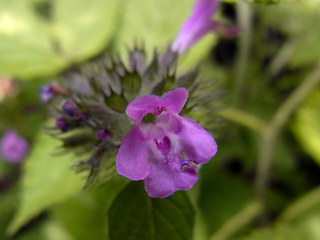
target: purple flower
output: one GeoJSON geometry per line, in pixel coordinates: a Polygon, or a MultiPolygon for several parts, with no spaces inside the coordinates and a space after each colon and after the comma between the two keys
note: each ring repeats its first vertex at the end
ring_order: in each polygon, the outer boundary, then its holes
{"type": "Polygon", "coordinates": [[[56,120],[56,124],[57,128],[58,128],[63,132],[67,132],[65,131],[69,130],[70,126],[65,120],[63,117],[58,117],[56,120]]]}
{"type": "Polygon", "coordinates": [[[45,85],[40,88],[40,95],[41,103],[45,105],[46,104],[55,96],[55,92],[53,90],[51,85],[45,85]]]}
{"type": "Polygon", "coordinates": [[[9,130],[4,133],[4,134],[1,140],[1,144],[0,149],[2,158],[5,160],[12,163],[18,163],[25,158],[26,155],[28,150],[29,146],[26,140],[18,135],[14,130],[9,130]]]}
{"type": "Polygon", "coordinates": [[[44,105],[50,102],[53,97],[57,95],[66,96],[68,96],[68,92],[67,92],[62,88],[61,88],[59,84],[55,82],[53,82],[48,85],[42,86],[40,89],[40,98],[43,105],[44,103],[44,105]]]}
{"type": "Polygon", "coordinates": [[[76,105],[76,104],[68,100],[65,100],[62,105],[62,109],[64,112],[65,113],[71,117],[74,117],[80,119],[84,119],[89,118],[89,114],[81,111],[80,110],[76,105]]]}
{"type": "Polygon", "coordinates": [[[68,101],[65,101],[62,105],[62,110],[67,114],[70,116],[75,116],[80,112],[77,106],[72,102],[67,100],[68,101]]]}
{"type": "Polygon", "coordinates": [[[239,31],[237,27],[225,25],[211,19],[215,13],[220,4],[220,0],[197,0],[193,8],[193,12],[183,25],[181,29],[179,34],[171,47],[172,51],[177,52],[180,54],[184,52],[195,43],[199,40],[205,35],[211,31],[215,30],[223,36],[227,38],[234,37],[239,31]]]}
{"type": "Polygon", "coordinates": [[[197,123],[192,120],[179,115],[187,100],[188,92],[183,88],[178,88],[164,94],[161,98],[153,95],[147,95],[136,99],[129,104],[126,110],[126,114],[135,122],[135,126],[127,133],[122,142],[116,157],[116,167],[119,174],[124,176],[133,180],[145,180],[145,188],[150,197],[157,197],[162,198],[167,197],[178,190],[188,190],[195,184],[198,178],[195,166],[206,163],[214,156],[217,151],[217,145],[213,137],[197,123]]]}

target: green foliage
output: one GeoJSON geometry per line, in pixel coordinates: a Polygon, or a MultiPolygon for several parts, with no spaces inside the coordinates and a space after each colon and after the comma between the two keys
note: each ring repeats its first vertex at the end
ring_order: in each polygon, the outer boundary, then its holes
{"type": "Polygon", "coordinates": [[[73,0],[47,2],[43,0],[22,1],[16,0],[11,1],[1,0],[0,5],[0,74],[18,77],[25,79],[29,79],[34,77],[55,74],[73,62],[78,61],[93,55],[105,47],[105,45],[111,38],[116,25],[114,23],[118,14],[119,1],[111,0],[96,1],[86,0],[79,1],[73,0]],[[39,4],[49,4],[47,11],[47,17],[43,18],[38,7],[39,4]]]}
{"type": "Polygon", "coordinates": [[[11,235],[31,219],[36,216],[49,207],[68,198],[80,190],[81,187],[84,183],[80,175],[75,174],[70,167],[75,158],[71,153],[65,153],[60,156],[54,154],[61,142],[42,132],[38,137],[30,154],[26,160],[24,168],[24,174],[21,181],[21,192],[19,208],[9,227],[8,231],[11,235]]]}
{"type": "Polygon", "coordinates": [[[192,0],[179,0],[175,1],[167,0],[160,1],[138,0],[129,0],[124,6],[124,11],[127,13],[123,15],[120,27],[116,36],[115,43],[117,49],[121,49],[125,53],[126,47],[129,46],[136,42],[138,43],[142,42],[146,47],[149,53],[153,51],[155,47],[159,47],[164,50],[168,45],[169,41],[172,41],[178,33],[181,26],[192,10],[192,0]],[[179,11],[175,10],[179,9],[179,11]]]}
{"type": "Polygon", "coordinates": [[[119,176],[117,176],[112,179],[102,186],[96,189],[85,190],[78,193],[66,201],[53,208],[53,218],[57,220],[76,240],[102,240],[109,239],[107,226],[108,220],[106,215],[112,201],[119,192],[127,183],[126,179],[119,176]]]}
{"type": "Polygon", "coordinates": [[[65,66],[64,60],[54,51],[50,37],[46,24],[38,19],[34,12],[30,1],[22,1],[16,0],[10,1],[0,0],[0,73],[22,77],[31,77],[37,75],[45,75],[56,72],[65,66]]]}
{"type": "MultiPolygon", "coordinates": [[[[192,8],[193,0],[177,0],[173,1],[169,0],[156,1],[142,0],[128,0],[124,6],[125,13],[123,17],[114,41],[114,48],[120,51],[123,56],[125,56],[127,48],[133,46],[134,43],[143,44],[146,48],[148,53],[151,54],[155,49],[163,51],[167,48],[169,43],[172,42],[179,32],[180,28],[191,12],[192,8]]],[[[214,37],[208,36],[199,42],[191,52],[187,53],[182,62],[182,68],[194,67],[204,56],[208,55],[207,49],[214,44],[214,37]]]]}
{"type": "Polygon", "coordinates": [[[189,199],[185,192],[178,192],[171,196],[165,199],[156,199],[150,198],[144,190],[142,182],[132,182],[119,194],[110,207],[109,218],[110,240],[120,240],[125,239],[132,240],[136,239],[143,240],[167,239],[178,240],[185,240],[192,239],[192,231],[194,223],[194,211],[189,199]]]}
{"type": "MultiPolygon", "coordinates": [[[[17,199],[19,191],[18,187],[13,187],[7,192],[0,194],[0,213],[1,211],[0,218],[0,239],[4,239],[5,237],[5,233],[9,223],[8,219],[12,218],[14,212],[18,205],[17,199]]],[[[3,174],[0,175],[3,176],[3,174]]]]}
{"type": "Polygon", "coordinates": [[[306,0],[302,2],[298,1],[292,1],[289,3],[284,2],[280,4],[267,7],[261,7],[261,11],[272,11],[272,17],[267,14],[261,16],[267,24],[272,27],[280,30],[289,37],[288,41],[278,50],[282,57],[289,61],[290,65],[296,67],[303,65],[304,66],[311,64],[318,59],[320,52],[320,47],[318,43],[320,35],[320,14],[319,10],[320,4],[318,0],[306,0]]]}
{"type": "Polygon", "coordinates": [[[235,178],[212,169],[212,166],[206,166],[206,168],[202,169],[201,188],[204,190],[200,192],[199,201],[199,207],[201,212],[203,216],[206,220],[207,226],[207,234],[211,234],[215,232],[230,218],[237,213],[248,204],[251,199],[251,193],[249,188],[242,182],[235,178]]]}
{"type": "MultiPolygon", "coordinates": [[[[287,1],[285,0],[246,0],[247,2],[256,3],[272,4],[276,4],[281,2],[282,1],[287,1]]],[[[241,0],[222,0],[223,2],[232,3],[236,3],[240,1],[241,0]]]]}
{"type": "Polygon", "coordinates": [[[123,77],[122,82],[122,83],[123,94],[127,94],[126,95],[125,97],[128,99],[133,100],[135,95],[141,88],[141,80],[140,76],[136,73],[130,73],[132,74],[127,74],[123,77]]]}
{"type": "Polygon", "coordinates": [[[320,90],[316,89],[305,101],[302,106],[298,109],[294,119],[292,123],[292,129],[295,135],[306,152],[312,156],[314,160],[316,160],[319,165],[320,163],[320,130],[319,126],[320,118],[320,111],[319,107],[320,103],[320,90]]]}
{"type": "Polygon", "coordinates": [[[279,224],[272,228],[260,229],[254,231],[247,236],[235,239],[239,240],[271,240],[269,239],[278,240],[300,240],[304,239],[313,240],[318,240],[320,235],[319,227],[318,227],[320,223],[320,219],[319,214],[315,214],[307,218],[302,218],[297,223],[291,224],[283,223],[279,224]]]}
{"type": "MultiPolygon", "coordinates": [[[[58,1],[35,0],[22,2],[17,0],[9,1],[1,0],[0,21],[0,73],[25,79],[55,74],[71,64],[88,58],[105,48],[110,39],[116,49],[125,50],[125,46],[131,46],[135,43],[144,43],[150,54],[158,45],[162,49],[166,48],[178,33],[181,26],[192,10],[192,0],[171,1],[167,0],[159,2],[142,0],[132,0],[123,2],[114,0],[92,1],[88,0],[74,1],[76,0],[58,1]],[[118,33],[112,35],[116,29],[118,33]],[[174,9],[180,8],[178,12],[174,9]]],[[[207,54],[206,49],[215,42],[208,36],[197,45],[197,49],[192,51],[183,61],[183,67],[192,66],[207,54]]]]}
{"type": "Polygon", "coordinates": [[[15,237],[11,239],[14,240],[33,240],[37,239],[42,240],[58,240],[56,239],[63,240],[76,240],[76,239],[69,235],[62,227],[57,221],[47,219],[39,224],[38,224],[24,234],[19,234],[15,237]]]}
{"type": "MultiPolygon", "coordinates": [[[[219,129],[213,132],[219,146],[219,153],[211,162],[200,169],[199,180],[194,189],[188,192],[178,192],[166,199],[152,199],[147,196],[141,182],[132,182],[126,187],[128,180],[116,175],[113,155],[106,165],[102,165],[97,178],[90,179],[99,187],[82,191],[85,177],[75,174],[72,164],[81,160],[71,152],[55,155],[62,142],[42,133],[41,124],[44,120],[43,111],[40,107],[38,93],[39,85],[75,63],[86,60],[106,49],[124,55],[128,48],[145,44],[149,61],[155,48],[162,53],[176,37],[181,26],[192,10],[193,0],[163,0],[159,1],[141,0],[27,0],[0,0],[0,74],[31,80],[21,83],[17,94],[1,102],[0,111],[0,133],[9,127],[14,127],[30,142],[32,149],[22,167],[20,185],[16,185],[20,166],[0,162],[0,238],[8,240],[82,240],[188,239],[281,240],[320,239],[319,192],[311,194],[307,191],[319,184],[320,136],[319,128],[320,114],[320,91],[316,88],[303,103],[292,108],[293,118],[286,119],[282,126],[275,130],[275,138],[272,142],[270,164],[264,162],[269,184],[265,191],[263,214],[273,217],[266,220],[266,229],[258,228],[261,218],[256,218],[256,213],[247,215],[251,202],[256,203],[257,194],[256,183],[257,167],[260,163],[259,153],[265,147],[260,139],[270,133],[265,131],[277,110],[305,80],[308,73],[320,58],[320,0],[248,0],[244,9],[238,7],[240,0],[224,0],[235,4],[219,11],[215,19],[219,19],[234,6],[236,16],[230,15],[229,21],[236,20],[242,31],[236,40],[223,40],[213,34],[207,36],[179,58],[179,70],[189,70],[206,58],[205,65],[201,65],[201,73],[205,79],[225,80],[226,105],[233,108],[223,106],[218,119],[212,108],[202,109],[203,105],[193,106],[195,100],[190,98],[188,103],[192,108],[193,117],[208,129],[218,123],[219,129]],[[37,110],[30,114],[25,111],[30,102],[37,110]],[[232,99],[233,91],[239,91],[239,98],[232,99]],[[242,83],[238,84],[239,72],[243,74],[242,83]],[[190,196],[197,211],[193,209],[188,197],[190,196]],[[44,77],[42,83],[32,80],[44,77]],[[308,197],[300,197],[307,192],[308,197]],[[6,231],[12,236],[5,236],[6,231]]],[[[123,112],[129,102],[135,98],[139,89],[146,86],[136,74],[125,76],[122,93],[107,100],[114,110],[123,112]]],[[[214,95],[210,88],[204,87],[203,92],[214,95]]],[[[124,134],[130,126],[121,122],[124,134]]],[[[222,105],[212,97],[212,104],[222,105]]],[[[196,100],[204,100],[200,93],[196,100]]],[[[168,85],[163,88],[167,90],[172,87],[168,85]]]]}
{"type": "Polygon", "coordinates": [[[62,56],[72,62],[85,59],[101,51],[111,39],[115,30],[116,30],[120,9],[123,5],[121,1],[111,0],[59,0],[53,2],[53,13],[52,18],[53,36],[59,45],[62,56]]]}
{"type": "Polygon", "coordinates": [[[111,108],[116,111],[122,113],[125,111],[128,104],[125,98],[119,95],[114,94],[109,97],[105,99],[106,104],[111,108]]]}
{"type": "Polygon", "coordinates": [[[39,100],[39,91],[40,83],[33,81],[28,81],[28,85],[25,81],[20,86],[17,96],[6,99],[2,102],[0,102],[0,131],[4,131],[8,128],[12,128],[16,129],[18,133],[24,136],[29,141],[35,137],[35,132],[39,129],[43,122],[45,118],[45,113],[41,107],[39,100]],[[23,124],[21,124],[21,115],[23,115],[23,124]]]}

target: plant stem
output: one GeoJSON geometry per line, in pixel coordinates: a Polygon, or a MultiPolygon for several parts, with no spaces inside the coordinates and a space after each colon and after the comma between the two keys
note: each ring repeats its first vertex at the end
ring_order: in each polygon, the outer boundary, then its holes
{"type": "Polygon", "coordinates": [[[261,138],[260,142],[258,158],[258,162],[256,179],[255,184],[256,192],[256,196],[259,201],[264,201],[266,192],[268,187],[268,183],[269,173],[271,166],[274,153],[274,149],[280,132],[288,120],[291,115],[305,98],[314,88],[320,81],[320,61],[314,69],[306,78],[295,90],[289,97],[278,109],[271,120],[264,132],[261,138]]]}
{"type": "Polygon", "coordinates": [[[217,114],[223,118],[230,121],[246,127],[250,129],[259,133],[262,133],[263,131],[266,127],[267,126],[265,122],[255,116],[248,113],[235,108],[228,108],[218,112],[217,114]]]}
{"type": "Polygon", "coordinates": [[[209,240],[224,240],[229,238],[232,236],[250,222],[261,213],[262,209],[262,205],[257,202],[251,202],[246,206],[238,213],[225,223],[209,240]]]}
{"type": "Polygon", "coordinates": [[[235,75],[234,87],[233,98],[234,102],[238,102],[240,100],[241,94],[242,89],[245,76],[247,63],[249,58],[249,54],[251,41],[252,23],[252,12],[251,8],[252,8],[251,4],[243,1],[237,2],[237,19],[238,25],[241,30],[241,33],[238,42],[239,52],[236,64],[235,75]]]}
{"type": "Polygon", "coordinates": [[[294,52],[296,48],[298,40],[294,39],[287,41],[283,47],[279,50],[277,54],[273,59],[269,66],[268,71],[271,75],[273,77],[280,72],[281,68],[282,70],[294,52]]]}
{"type": "Polygon", "coordinates": [[[307,193],[284,210],[280,217],[278,218],[278,222],[283,221],[291,221],[297,218],[303,213],[320,203],[320,186],[307,193]]]}

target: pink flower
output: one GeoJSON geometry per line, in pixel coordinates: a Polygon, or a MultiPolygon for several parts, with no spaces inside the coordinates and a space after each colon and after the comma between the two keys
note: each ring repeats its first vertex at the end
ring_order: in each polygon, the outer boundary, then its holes
{"type": "Polygon", "coordinates": [[[239,31],[238,27],[226,25],[213,20],[212,19],[220,4],[220,0],[197,0],[194,6],[193,12],[183,25],[181,29],[179,34],[175,40],[171,48],[173,52],[177,52],[180,54],[184,52],[188,49],[195,43],[208,33],[212,31],[216,31],[221,35],[226,38],[231,38],[237,35],[239,31]]]}
{"type": "Polygon", "coordinates": [[[116,157],[116,167],[119,174],[133,180],[145,180],[145,188],[150,197],[157,197],[162,198],[167,197],[178,190],[188,190],[195,184],[198,179],[196,170],[196,166],[206,163],[217,153],[217,145],[213,137],[197,123],[192,120],[179,115],[187,100],[188,92],[183,88],[179,88],[165,93],[161,98],[153,95],[147,95],[136,99],[129,104],[126,110],[126,114],[135,122],[135,126],[127,133],[122,142],[116,157]]]}
{"type": "Polygon", "coordinates": [[[28,143],[25,139],[21,137],[13,130],[7,130],[2,137],[0,145],[0,149],[1,155],[3,158],[5,160],[12,163],[18,163],[22,161],[25,157],[27,153],[29,148],[29,144],[28,143]]]}

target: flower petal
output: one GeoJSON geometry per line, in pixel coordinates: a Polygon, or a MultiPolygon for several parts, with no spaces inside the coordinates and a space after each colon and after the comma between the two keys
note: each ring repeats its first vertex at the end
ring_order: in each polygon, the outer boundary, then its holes
{"type": "MultiPolygon", "coordinates": [[[[165,111],[158,115],[156,121],[157,126],[161,127],[165,132],[170,133],[174,133],[176,134],[180,131],[181,127],[180,119],[180,115],[173,113],[170,111],[165,111]]],[[[158,133],[157,135],[159,135],[158,133]]]]}
{"type": "Polygon", "coordinates": [[[216,11],[220,4],[220,1],[216,0],[198,0],[195,4],[192,14],[186,21],[183,25],[178,36],[174,42],[172,46],[172,50],[181,54],[186,51],[189,47],[203,37],[207,33],[212,30],[216,27],[216,23],[210,20],[216,11]]]}
{"type": "Polygon", "coordinates": [[[194,5],[193,11],[193,15],[199,17],[203,16],[204,17],[209,18],[211,17],[213,13],[215,13],[221,3],[220,0],[197,0],[195,4],[194,5]]]}
{"type": "Polygon", "coordinates": [[[127,106],[126,113],[133,121],[137,123],[140,122],[144,115],[148,113],[153,111],[156,107],[160,105],[161,101],[161,99],[157,96],[151,95],[147,95],[138,98],[134,100],[127,106]]]}
{"type": "Polygon", "coordinates": [[[155,198],[163,198],[167,197],[171,195],[176,191],[181,190],[187,190],[191,188],[198,180],[198,176],[195,169],[189,169],[186,171],[181,171],[182,163],[182,159],[176,159],[169,163],[170,164],[164,163],[160,164],[156,163],[151,164],[151,170],[149,176],[145,180],[145,189],[149,196],[155,198]]]}
{"type": "Polygon", "coordinates": [[[123,139],[119,150],[116,157],[116,168],[119,174],[133,180],[140,180],[145,179],[149,175],[150,169],[149,156],[147,150],[147,139],[145,139],[138,126],[134,126],[126,135],[123,139]]]}
{"type": "Polygon", "coordinates": [[[162,95],[161,100],[164,102],[165,106],[173,112],[176,113],[180,113],[187,100],[188,96],[188,91],[184,88],[177,88],[177,89],[170,91],[162,95]]]}
{"type": "Polygon", "coordinates": [[[217,150],[217,145],[214,139],[209,132],[202,128],[199,124],[192,120],[181,116],[181,130],[178,135],[180,138],[180,146],[184,155],[187,159],[192,161],[198,164],[202,164],[206,163],[216,154],[217,150]]]}
{"type": "Polygon", "coordinates": [[[55,93],[53,91],[51,86],[50,85],[46,85],[41,87],[40,88],[40,99],[42,104],[44,105],[46,104],[54,97],[55,93]]]}

